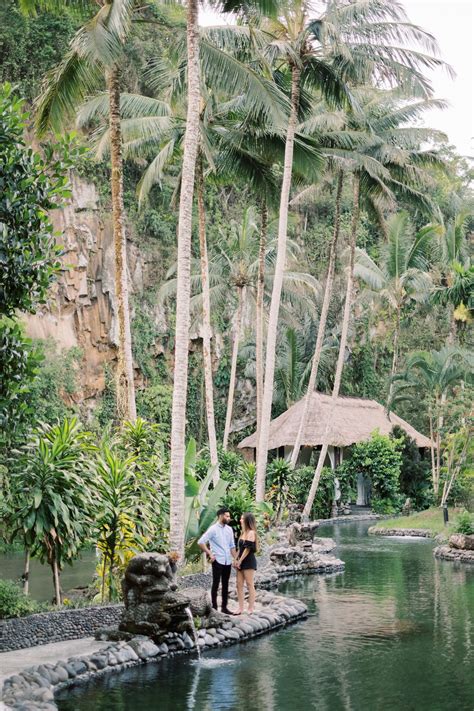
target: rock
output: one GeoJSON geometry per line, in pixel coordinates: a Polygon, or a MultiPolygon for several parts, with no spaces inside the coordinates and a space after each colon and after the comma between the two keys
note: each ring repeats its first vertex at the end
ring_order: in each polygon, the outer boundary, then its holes
{"type": "Polygon", "coordinates": [[[217,643],[218,645],[218,641],[215,637],[208,634],[206,634],[205,638],[204,636],[205,645],[208,646],[215,646],[217,643]]]}
{"type": "Polygon", "coordinates": [[[169,649],[167,644],[166,643],[162,643],[159,647],[160,654],[168,654],[169,649]]]}
{"type": "Polygon", "coordinates": [[[97,653],[90,657],[90,661],[94,663],[98,670],[104,669],[107,665],[108,664],[107,657],[105,654],[101,653],[97,653]]]}
{"type": "Polygon", "coordinates": [[[206,617],[210,615],[212,607],[210,594],[208,590],[199,588],[189,588],[181,588],[180,591],[189,601],[189,606],[193,616],[206,617]]]}
{"type": "Polygon", "coordinates": [[[182,634],[182,640],[184,644],[184,647],[189,650],[190,649],[194,647],[194,642],[186,632],[182,634]]]}
{"type": "Polygon", "coordinates": [[[295,546],[304,541],[312,542],[316,531],[319,526],[319,522],[315,521],[310,521],[312,522],[302,523],[295,522],[288,528],[288,540],[291,546],[295,546]]]}
{"type": "Polygon", "coordinates": [[[451,548],[463,550],[474,550],[474,535],[458,534],[452,534],[449,539],[449,545],[451,548]]]}
{"type": "Polygon", "coordinates": [[[140,659],[145,660],[157,656],[160,652],[160,648],[150,640],[139,640],[133,639],[129,644],[132,649],[133,649],[140,659]]]}

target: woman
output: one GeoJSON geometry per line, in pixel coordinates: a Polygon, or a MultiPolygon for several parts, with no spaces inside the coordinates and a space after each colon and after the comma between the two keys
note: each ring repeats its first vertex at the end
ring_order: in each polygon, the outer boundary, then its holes
{"type": "Polygon", "coordinates": [[[254,612],[255,598],[254,575],[257,568],[256,553],[258,546],[258,539],[256,523],[256,519],[252,513],[243,513],[240,519],[240,523],[242,528],[242,532],[238,542],[238,555],[235,564],[237,571],[237,592],[238,596],[239,610],[236,614],[243,614],[244,610],[244,583],[246,584],[248,593],[248,611],[250,615],[254,612]]]}

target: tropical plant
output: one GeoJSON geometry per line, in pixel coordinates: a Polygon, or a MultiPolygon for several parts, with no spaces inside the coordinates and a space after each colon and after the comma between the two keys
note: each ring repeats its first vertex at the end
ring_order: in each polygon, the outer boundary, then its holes
{"type": "Polygon", "coordinates": [[[460,512],[457,518],[455,531],[465,535],[474,535],[474,515],[465,510],[460,512]]]}
{"type": "Polygon", "coordinates": [[[37,375],[40,363],[43,359],[41,353],[24,334],[24,329],[14,319],[0,318],[0,370],[2,377],[0,384],[0,427],[2,434],[0,441],[9,440],[9,432],[19,429],[31,413],[28,401],[28,396],[32,383],[37,375]]]}
{"type": "Polygon", "coordinates": [[[89,525],[92,504],[88,486],[91,479],[91,468],[90,455],[92,448],[89,432],[82,431],[76,418],[70,418],[54,426],[44,425],[34,431],[24,446],[15,453],[15,457],[10,463],[10,477],[5,516],[9,537],[21,539],[27,550],[51,566],[53,577],[56,605],[61,604],[60,572],[66,562],[71,563],[85,543],[89,525]]]}
{"type": "Polygon", "coordinates": [[[25,616],[37,612],[41,611],[41,606],[25,594],[15,582],[10,580],[0,580],[0,619],[16,618],[25,616]]]}
{"type": "Polygon", "coordinates": [[[474,425],[471,417],[470,422],[464,425],[458,432],[450,434],[446,439],[443,453],[446,464],[444,475],[444,481],[441,499],[441,507],[447,503],[456,480],[465,468],[469,468],[472,474],[472,465],[474,454],[474,425]]]}
{"type": "Polygon", "coordinates": [[[453,392],[453,388],[461,383],[472,374],[473,364],[469,353],[453,346],[443,348],[439,351],[419,351],[411,354],[407,359],[404,372],[395,377],[392,401],[394,405],[406,399],[420,398],[421,393],[425,394],[428,404],[428,416],[431,446],[431,461],[433,488],[434,494],[438,497],[441,474],[442,456],[442,436],[449,399],[453,392]]]}
{"type": "Polygon", "coordinates": [[[349,459],[345,460],[338,469],[338,473],[347,472],[355,479],[360,473],[371,481],[371,504],[374,509],[378,506],[384,510],[378,512],[390,513],[401,507],[400,490],[400,474],[402,463],[402,457],[400,449],[400,441],[374,431],[369,441],[356,443],[351,449],[349,459]]]}
{"type": "Polygon", "coordinates": [[[433,495],[431,483],[431,470],[429,461],[422,456],[416,442],[399,426],[395,426],[392,430],[390,436],[394,439],[399,442],[399,448],[402,456],[399,481],[400,491],[404,496],[409,497],[413,508],[416,510],[423,510],[429,508],[433,503],[433,495]]]}
{"type": "Polygon", "coordinates": [[[64,199],[70,195],[66,174],[75,157],[70,137],[66,136],[62,144],[44,146],[44,158],[25,144],[24,133],[29,116],[24,110],[23,100],[18,99],[9,83],[0,87],[0,163],[2,167],[2,187],[0,197],[0,249],[2,256],[2,267],[0,277],[0,316],[13,316],[16,310],[34,312],[37,306],[45,301],[48,288],[56,277],[60,268],[59,249],[56,245],[53,227],[48,211],[60,205],[64,199]]]}
{"type": "MultiPolygon", "coordinates": [[[[274,40],[268,47],[274,58],[281,58],[280,67],[288,66],[291,76],[291,111],[288,124],[280,209],[279,244],[268,330],[262,419],[257,455],[257,500],[263,500],[265,489],[265,474],[271,413],[277,328],[282,276],[285,261],[287,220],[292,168],[292,154],[300,104],[301,89],[318,89],[326,100],[333,105],[349,99],[348,87],[344,80],[366,84],[380,73],[394,83],[425,94],[430,92],[429,83],[416,68],[439,65],[439,61],[432,57],[400,46],[399,41],[414,40],[433,49],[435,44],[430,36],[408,22],[402,6],[398,3],[374,0],[363,3],[329,3],[323,15],[317,19],[309,18],[309,6],[299,1],[283,7],[273,28],[274,40]],[[375,23],[378,32],[372,31],[375,23]]],[[[354,202],[356,215],[359,202],[359,183],[354,180],[354,202]]],[[[348,301],[347,321],[351,305],[348,301]]]]}
{"type": "Polygon", "coordinates": [[[199,480],[194,476],[196,465],[196,443],[192,438],[188,444],[186,452],[185,467],[186,496],[185,501],[185,526],[186,558],[191,559],[198,557],[200,550],[197,544],[197,540],[207,529],[216,517],[216,512],[228,486],[227,482],[222,478],[210,489],[213,479],[213,467],[211,466],[203,479],[199,480]]]}
{"type": "Polygon", "coordinates": [[[92,524],[97,547],[101,554],[100,567],[100,597],[103,602],[107,595],[109,600],[117,599],[119,592],[117,584],[117,574],[132,555],[146,547],[147,524],[151,514],[151,502],[148,496],[154,492],[150,486],[144,487],[143,482],[137,480],[134,457],[123,457],[105,443],[94,463],[95,473],[90,485],[94,506],[92,524]]]}
{"type": "Polygon", "coordinates": [[[362,249],[356,249],[355,276],[362,279],[372,291],[376,292],[394,314],[395,321],[393,343],[393,355],[390,376],[390,389],[387,402],[391,400],[392,380],[397,370],[399,354],[399,344],[402,314],[405,307],[410,301],[421,302],[428,299],[432,286],[432,281],[429,268],[433,253],[435,237],[442,231],[441,225],[427,225],[414,234],[411,227],[408,213],[400,212],[390,216],[386,224],[387,243],[382,249],[382,253],[378,264],[362,249]]]}

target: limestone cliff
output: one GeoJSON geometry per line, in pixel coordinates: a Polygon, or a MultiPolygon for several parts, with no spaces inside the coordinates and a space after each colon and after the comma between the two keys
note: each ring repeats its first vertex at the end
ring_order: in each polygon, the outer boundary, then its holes
{"type": "MultiPolygon", "coordinates": [[[[77,401],[93,398],[104,389],[104,365],[114,360],[116,356],[116,333],[113,240],[111,217],[106,213],[99,212],[98,196],[94,185],[74,175],[72,179],[72,198],[64,208],[53,212],[52,217],[55,229],[58,233],[57,242],[63,247],[62,270],[57,281],[51,289],[48,303],[41,307],[36,314],[25,317],[27,332],[30,337],[42,339],[51,338],[62,348],[80,347],[83,352],[83,362],[79,374],[81,391],[77,393],[77,401]]],[[[127,247],[131,293],[137,293],[143,289],[143,263],[134,244],[128,240],[127,247]]]]}

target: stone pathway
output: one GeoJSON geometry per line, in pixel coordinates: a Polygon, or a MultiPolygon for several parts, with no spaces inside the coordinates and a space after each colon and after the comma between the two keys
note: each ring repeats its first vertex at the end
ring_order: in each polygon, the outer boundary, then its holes
{"type": "Polygon", "coordinates": [[[93,637],[71,640],[32,647],[16,651],[0,653],[0,690],[5,678],[21,671],[30,666],[35,666],[46,663],[54,664],[71,656],[77,656],[87,654],[91,654],[107,645],[108,642],[100,641],[96,641],[93,637]]]}

